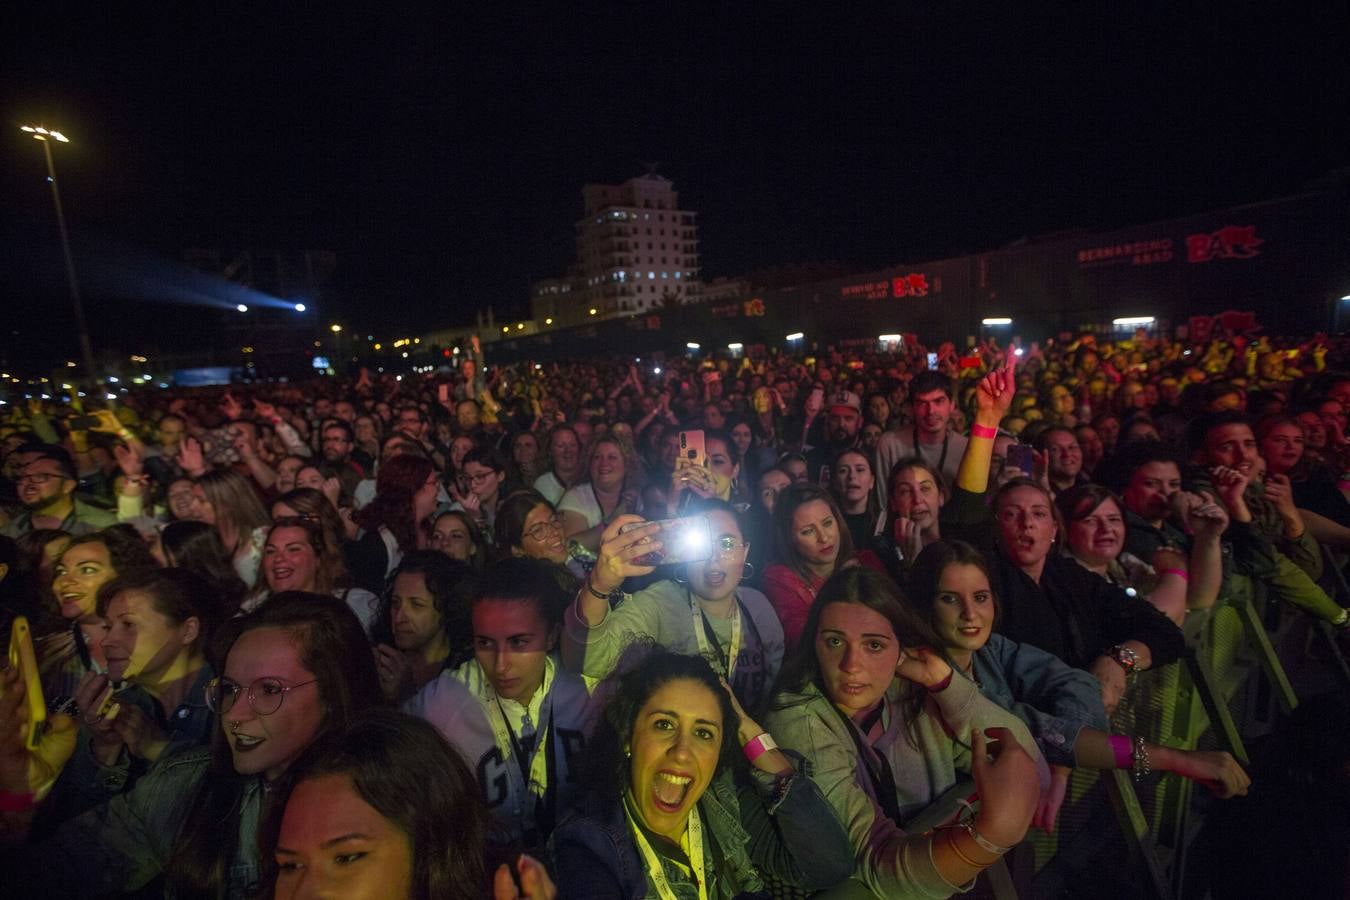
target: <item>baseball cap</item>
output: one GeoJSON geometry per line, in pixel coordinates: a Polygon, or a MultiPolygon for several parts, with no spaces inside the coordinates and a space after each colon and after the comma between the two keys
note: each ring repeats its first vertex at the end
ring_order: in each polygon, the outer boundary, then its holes
{"type": "Polygon", "coordinates": [[[857,394],[847,390],[839,390],[830,395],[827,407],[831,410],[838,407],[845,407],[855,412],[861,412],[861,401],[857,394]]]}

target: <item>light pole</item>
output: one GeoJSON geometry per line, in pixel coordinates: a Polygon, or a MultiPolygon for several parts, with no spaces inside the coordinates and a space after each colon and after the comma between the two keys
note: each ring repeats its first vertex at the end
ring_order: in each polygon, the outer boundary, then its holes
{"type": "Polygon", "coordinates": [[[22,125],[20,129],[42,143],[49,177],[63,251],[67,277],[74,311],[83,361],[91,384],[95,382],[97,375],[94,364],[94,357],[77,282],[71,249],[58,186],[51,147],[52,140],[68,144],[68,139],[61,132],[48,129],[42,126],[22,125]]]}

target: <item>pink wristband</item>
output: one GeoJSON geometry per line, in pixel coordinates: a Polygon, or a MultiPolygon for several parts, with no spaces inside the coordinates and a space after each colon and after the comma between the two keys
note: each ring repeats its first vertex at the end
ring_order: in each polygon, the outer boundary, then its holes
{"type": "Polygon", "coordinates": [[[1109,735],[1108,741],[1114,756],[1116,769],[1130,770],[1133,766],[1133,750],[1131,739],[1124,735],[1109,735]]]}
{"type": "Polygon", "coordinates": [[[1187,570],[1175,568],[1161,570],[1158,574],[1160,577],[1164,575],[1174,575],[1179,577],[1185,582],[1189,583],[1189,575],[1187,570]]]}
{"type": "Polygon", "coordinates": [[[35,805],[35,796],[31,793],[16,793],[0,790],[0,813],[21,813],[32,809],[35,805]]]}
{"type": "Polygon", "coordinates": [[[743,752],[747,760],[752,763],[760,756],[773,749],[777,749],[777,745],[770,734],[764,732],[752,739],[744,745],[743,752]]]}
{"type": "Polygon", "coordinates": [[[973,424],[971,430],[972,437],[991,439],[997,438],[999,429],[979,424],[973,424]]]}

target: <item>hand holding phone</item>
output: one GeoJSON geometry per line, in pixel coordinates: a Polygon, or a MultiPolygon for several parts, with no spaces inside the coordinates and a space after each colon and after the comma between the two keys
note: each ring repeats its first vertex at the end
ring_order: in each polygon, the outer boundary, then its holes
{"type": "Polygon", "coordinates": [[[25,745],[30,751],[38,747],[47,715],[30,627],[26,617],[17,616],[12,623],[9,647],[9,665],[18,672],[25,685],[28,713],[25,737],[25,745]]]}
{"type": "Polygon", "coordinates": [[[711,525],[705,515],[688,517],[662,520],[654,523],[646,522],[634,522],[619,529],[621,534],[649,525],[656,525],[658,530],[650,537],[661,542],[661,549],[644,555],[634,560],[634,565],[651,566],[703,561],[712,557],[711,525]]]}

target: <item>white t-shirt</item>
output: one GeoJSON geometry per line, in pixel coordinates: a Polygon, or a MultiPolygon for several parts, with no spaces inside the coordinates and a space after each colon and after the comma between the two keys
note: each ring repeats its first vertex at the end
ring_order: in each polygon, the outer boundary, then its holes
{"type": "Polygon", "coordinates": [[[603,513],[591,483],[585,483],[569,489],[565,492],[556,507],[559,513],[569,511],[581,515],[585,520],[588,529],[600,524],[603,518],[603,513]]]}

